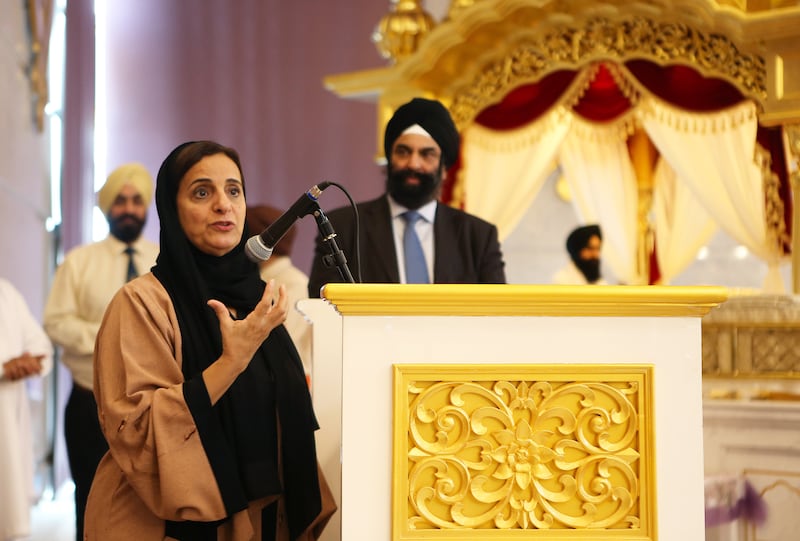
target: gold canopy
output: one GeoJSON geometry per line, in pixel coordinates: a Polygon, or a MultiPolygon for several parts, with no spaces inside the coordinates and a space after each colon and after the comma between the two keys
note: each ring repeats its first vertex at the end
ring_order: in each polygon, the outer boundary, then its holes
{"type": "MultiPolygon", "coordinates": [[[[395,8],[415,12],[420,24],[397,25],[395,31],[417,35],[415,51],[404,49],[391,66],[328,76],[324,85],[341,97],[377,101],[385,114],[410,96],[424,94],[435,96],[450,106],[461,129],[471,122],[477,112],[500,99],[509,90],[522,83],[535,81],[558,69],[578,69],[597,60],[623,61],[641,57],[661,64],[680,63],[691,66],[705,75],[723,78],[761,106],[760,122],[767,126],[798,122],[800,113],[800,6],[783,7],[791,2],[715,2],[711,0],[668,0],[647,2],[572,0],[452,0],[448,17],[433,28],[419,1],[401,0],[395,8]]],[[[403,40],[384,31],[383,38],[386,42],[403,40]]]]}

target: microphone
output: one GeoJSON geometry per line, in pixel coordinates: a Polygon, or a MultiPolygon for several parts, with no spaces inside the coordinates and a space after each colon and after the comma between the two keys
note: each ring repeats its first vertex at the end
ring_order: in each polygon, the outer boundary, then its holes
{"type": "Polygon", "coordinates": [[[271,257],[274,247],[296,221],[312,212],[314,208],[318,208],[317,200],[320,195],[331,183],[326,180],[313,186],[306,192],[300,196],[296,202],[273,223],[262,232],[248,239],[245,246],[245,252],[248,258],[254,262],[266,261],[271,257]]]}

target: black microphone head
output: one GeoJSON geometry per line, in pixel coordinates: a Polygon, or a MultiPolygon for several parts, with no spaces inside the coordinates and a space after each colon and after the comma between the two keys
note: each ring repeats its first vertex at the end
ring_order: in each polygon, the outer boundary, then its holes
{"type": "Polygon", "coordinates": [[[246,242],[244,251],[248,258],[252,261],[257,263],[268,260],[271,256],[274,250],[265,245],[259,235],[255,235],[246,242]]]}

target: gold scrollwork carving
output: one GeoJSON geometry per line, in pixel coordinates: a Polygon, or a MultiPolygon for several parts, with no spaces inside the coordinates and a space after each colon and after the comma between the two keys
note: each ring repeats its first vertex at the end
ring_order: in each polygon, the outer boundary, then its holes
{"type": "Polygon", "coordinates": [[[791,237],[787,229],[785,219],[785,205],[780,192],[780,179],[771,169],[772,161],[769,152],[759,144],[756,144],[755,153],[755,161],[760,168],[765,190],[765,220],[767,227],[767,237],[768,243],[778,257],[782,256],[785,251],[790,251],[791,237]]]}
{"type": "Polygon", "coordinates": [[[646,449],[642,427],[647,389],[642,373],[630,373],[630,377],[608,381],[560,381],[557,376],[543,380],[449,381],[410,380],[406,386],[408,404],[407,493],[408,507],[407,530],[446,529],[498,529],[509,530],[604,529],[630,532],[642,528],[642,487],[643,453],[646,449]]]}
{"type": "Polygon", "coordinates": [[[723,78],[733,84],[745,95],[761,103],[766,97],[766,63],[762,56],[741,52],[729,38],[721,34],[702,31],[683,23],[658,21],[641,16],[634,16],[618,20],[597,16],[572,24],[553,25],[544,31],[521,38],[513,50],[501,52],[502,57],[489,61],[475,79],[454,93],[451,111],[458,125],[467,126],[480,111],[520,84],[537,80],[552,71],[566,67],[577,70],[584,65],[599,60],[625,61],[638,58],[651,60],[663,65],[670,63],[683,63],[697,67],[706,75],[723,78]]]}

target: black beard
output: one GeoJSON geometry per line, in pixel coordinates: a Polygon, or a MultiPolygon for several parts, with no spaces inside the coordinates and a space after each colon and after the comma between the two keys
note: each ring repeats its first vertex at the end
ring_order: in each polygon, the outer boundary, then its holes
{"type": "Polygon", "coordinates": [[[145,222],[144,220],[130,214],[124,214],[113,218],[107,217],[110,232],[113,236],[122,242],[126,243],[130,243],[134,241],[141,235],[145,222]]]}
{"type": "Polygon", "coordinates": [[[407,169],[403,169],[394,171],[389,169],[387,177],[387,191],[397,203],[409,209],[418,209],[423,205],[435,199],[441,180],[441,172],[431,173],[422,173],[407,169]],[[419,179],[419,185],[411,185],[406,183],[406,178],[413,176],[419,179]]]}
{"type": "Polygon", "coordinates": [[[597,282],[600,278],[600,259],[578,259],[574,261],[574,263],[582,273],[586,279],[591,284],[597,282]]]}

